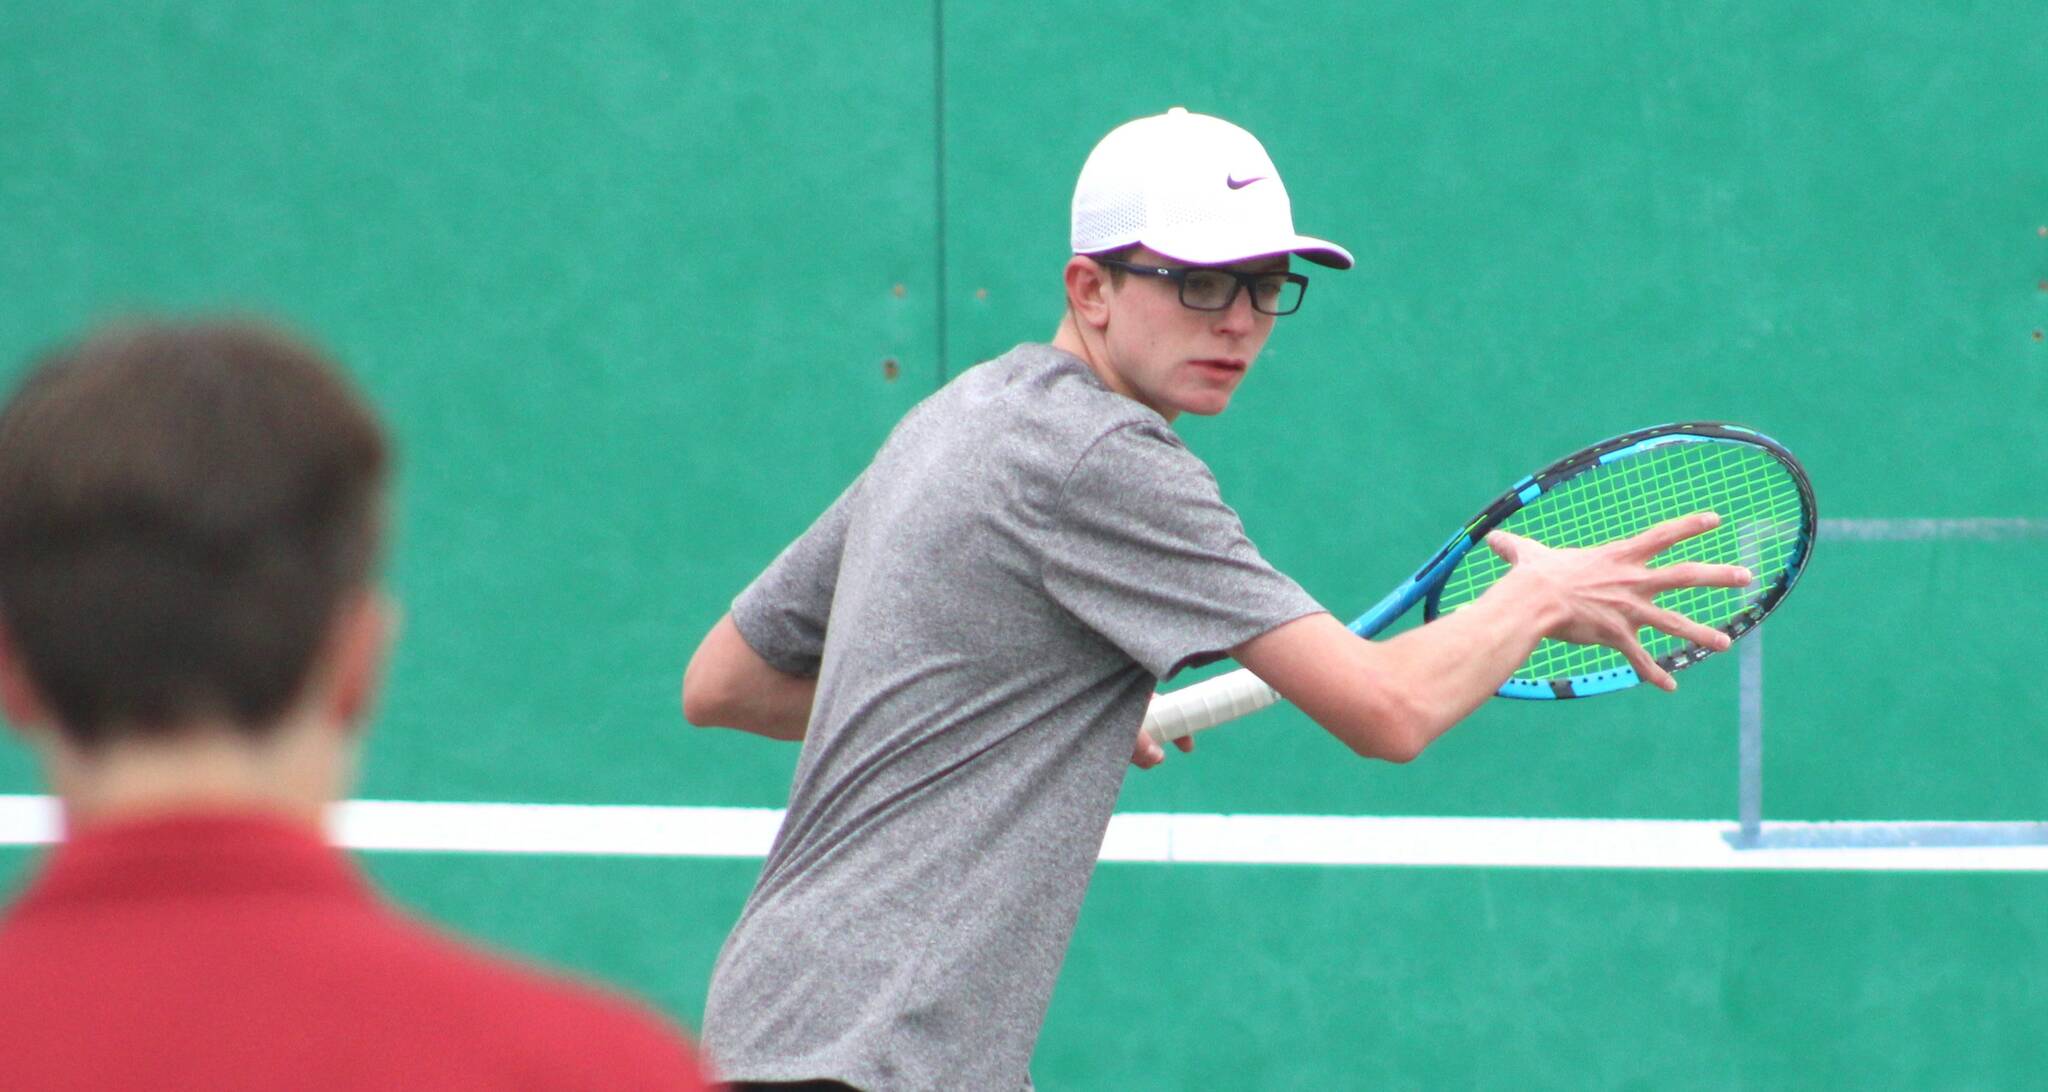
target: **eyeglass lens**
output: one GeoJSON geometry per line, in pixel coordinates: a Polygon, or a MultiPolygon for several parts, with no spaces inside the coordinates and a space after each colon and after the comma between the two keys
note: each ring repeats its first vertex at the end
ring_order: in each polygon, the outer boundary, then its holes
{"type": "MultiPolygon", "coordinates": [[[[1189,270],[1182,283],[1182,302],[1193,309],[1220,310],[1232,303],[1239,285],[1238,278],[1226,272],[1214,270],[1189,270]]],[[[1299,305],[1303,285],[1280,274],[1251,278],[1253,306],[1256,310],[1271,314],[1287,314],[1299,305]]]]}

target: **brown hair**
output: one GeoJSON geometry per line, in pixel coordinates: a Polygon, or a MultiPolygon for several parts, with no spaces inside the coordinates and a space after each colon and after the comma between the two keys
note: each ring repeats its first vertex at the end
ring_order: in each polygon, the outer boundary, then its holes
{"type": "Polygon", "coordinates": [[[223,718],[254,736],[272,726],[300,694],[339,607],[369,582],[381,539],[387,447],[380,425],[333,364],[294,339],[252,321],[129,324],[108,330],[41,360],[0,413],[0,617],[26,670],[69,740],[88,749],[119,735],[164,734],[202,718],[223,718]]]}
{"type": "MultiPolygon", "coordinates": [[[[1124,246],[1084,255],[1093,259],[1106,259],[1128,262],[1143,247],[1143,243],[1132,243],[1124,246]]],[[[1127,275],[1127,271],[1117,266],[1107,265],[1102,267],[1108,275],[1111,284],[1120,286],[1127,275]]]]}

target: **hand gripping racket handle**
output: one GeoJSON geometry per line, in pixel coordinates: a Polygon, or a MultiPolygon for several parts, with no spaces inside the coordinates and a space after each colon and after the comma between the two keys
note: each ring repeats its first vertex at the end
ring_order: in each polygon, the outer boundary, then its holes
{"type": "Polygon", "coordinates": [[[1160,745],[1267,707],[1279,701],[1281,695],[1249,670],[1240,669],[1157,697],[1150,704],[1143,725],[1144,734],[1160,745]]]}

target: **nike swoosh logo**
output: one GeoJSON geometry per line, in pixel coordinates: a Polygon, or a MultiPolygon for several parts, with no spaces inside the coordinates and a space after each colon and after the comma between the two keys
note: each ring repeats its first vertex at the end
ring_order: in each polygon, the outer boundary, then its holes
{"type": "Polygon", "coordinates": [[[1238,190],[1262,180],[1268,176],[1256,176],[1240,180],[1232,176],[1227,176],[1226,181],[1228,187],[1233,190],[1238,190]]]}

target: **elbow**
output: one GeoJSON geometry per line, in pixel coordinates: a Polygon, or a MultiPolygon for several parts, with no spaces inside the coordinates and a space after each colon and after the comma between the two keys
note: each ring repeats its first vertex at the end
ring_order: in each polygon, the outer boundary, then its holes
{"type": "Polygon", "coordinates": [[[684,722],[695,727],[710,727],[710,713],[703,700],[697,696],[695,692],[685,686],[682,695],[682,711],[684,722]]]}
{"type": "Polygon", "coordinates": [[[1383,737],[1375,740],[1368,746],[1362,747],[1353,746],[1354,751],[1362,757],[1397,764],[1405,765],[1418,757],[1427,745],[1419,735],[1403,731],[1385,733],[1383,737]]]}
{"type": "Polygon", "coordinates": [[[1345,740],[1353,752],[1363,758],[1398,764],[1407,764],[1420,755],[1427,745],[1422,736],[1401,726],[1378,725],[1371,731],[1345,740]]]}
{"type": "Polygon", "coordinates": [[[683,717],[686,723],[696,727],[709,727],[711,713],[707,698],[703,694],[701,688],[693,686],[687,673],[681,693],[681,705],[683,717]]]}
{"type": "Polygon", "coordinates": [[[725,723],[729,704],[725,696],[694,660],[685,673],[681,694],[682,713],[685,721],[695,727],[716,727],[725,723]]]}
{"type": "Polygon", "coordinates": [[[1382,693],[1375,697],[1354,723],[1353,730],[1343,734],[1343,741],[1360,757],[1397,764],[1407,764],[1419,756],[1439,733],[1431,730],[1432,721],[1429,711],[1402,695],[1382,693]]]}

